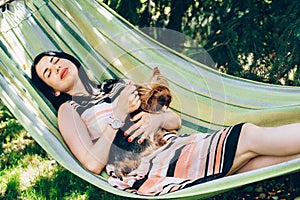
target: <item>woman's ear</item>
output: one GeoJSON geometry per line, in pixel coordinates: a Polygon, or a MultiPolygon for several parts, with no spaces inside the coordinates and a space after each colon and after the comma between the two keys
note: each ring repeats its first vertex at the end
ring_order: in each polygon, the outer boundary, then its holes
{"type": "Polygon", "coordinates": [[[60,96],[61,93],[59,91],[55,91],[54,94],[55,98],[56,97],[60,96]]]}

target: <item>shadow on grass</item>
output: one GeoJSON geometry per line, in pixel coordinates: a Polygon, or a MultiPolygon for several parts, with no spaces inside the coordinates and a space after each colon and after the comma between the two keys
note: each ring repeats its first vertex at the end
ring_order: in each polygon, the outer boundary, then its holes
{"type": "Polygon", "coordinates": [[[216,195],[213,197],[209,198],[209,200],[223,200],[227,199],[246,200],[261,199],[259,200],[267,199],[294,200],[295,198],[300,196],[300,171],[295,173],[289,174],[282,176],[269,179],[259,182],[246,185],[230,191],[220,194],[216,195]]]}
{"type": "Polygon", "coordinates": [[[90,200],[99,199],[104,200],[108,199],[113,200],[125,200],[129,198],[125,198],[119,197],[104,191],[100,189],[81,179],[60,166],[58,166],[56,170],[51,177],[40,176],[33,186],[27,189],[27,193],[32,194],[37,194],[35,195],[44,199],[92,199],[90,200]]]}

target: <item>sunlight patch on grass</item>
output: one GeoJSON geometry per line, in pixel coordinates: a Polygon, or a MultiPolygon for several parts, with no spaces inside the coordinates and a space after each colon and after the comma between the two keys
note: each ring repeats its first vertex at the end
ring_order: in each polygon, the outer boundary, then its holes
{"type": "Polygon", "coordinates": [[[0,175],[0,196],[6,196],[6,197],[10,196],[15,196],[14,193],[19,190],[19,186],[20,184],[19,179],[19,175],[20,175],[19,171],[12,170],[4,170],[6,171],[2,171],[0,175]],[[9,191],[11,192],[6,192],[9,191]]]}
{"type": "Polygon", "coordinates": [[[35,183],[41,176],[49,178],[53,175],[53,173],[57,167],[56,161],[52,160],[46,160],[42,158],[37,155],[26,155],[23,159],[19,160],[17,165],[12,168],[8,168],[2,171],[0,175],[0,196],[7,196],[7,193],[11,193],[13,191],[18,191],[18,193],[26,190],[34,185],[35,183]]]}
{"type": "Polygon", "coordinates": [[[25,158],[23,161],[24,163],[28,164],[28,165],[25,170],[24,169],[20,176],[21,190],[25,190],[35,184],[35,181],[40,177],[45,177],[49,178],[52,177],[55,170],[57,166],[57,164],[55,160],[42,160],[36,155],[25,158]]]}

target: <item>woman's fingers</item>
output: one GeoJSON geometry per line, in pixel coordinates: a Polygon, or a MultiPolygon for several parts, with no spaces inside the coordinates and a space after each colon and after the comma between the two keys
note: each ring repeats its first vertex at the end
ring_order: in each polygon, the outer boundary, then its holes
{"type": "Polygon", "coordinates": [[[129,98],[129,113],[130,113],[138,109],[139,108],[141,103],[138,93],[136,91],[132,93],[129,98]]]}
{"type": "Polygon", "coordinates": [[[142,111],[140,112],[134,116],[131,120],[134,121],[136,121],[142,118],[146,113],[147,112],[142,111]]]}
{"type": "MultiPolygon", "coordinates": [[[[128,142],[131,142],[137,137],[143,133],[144,133],[145,129],[146,128],[140,127],[139,126],[139,130],[138,128],[128,139],[128,142]]],[[[145,138],[143,137],[148,137],[143,135],[145,134],[141,135],[143,136],[138,140],[138,144],[139,142],[141,144],[143,140],[142,137],[145,138]]]]}
{"type": "Polygon", "coordinates": [[[125,89],[126,89],[129,94],[131,94],[135,92],[136,88],[136,86],[134,85],[127,85],[125,89]]]}
{"type": "Polygon", "coordinates": [[[142,122],[140,121],[134,124],[125,131],[126,135],[125,136],[131,135],[131,133],[137,131],[135,130],[139,129],[142,124],[142,122]]]}
{"type": "Polygon", "coordinates": [[[129,101],[132,103],[137,103],[139,99],[139,95],[134,92],[135,93],[131,93],[131,95],[129,97],[129,101]]]}
{"type": "MultiPolygon", "coordinates": [[[[133,125],[127,130],[124,132],[126,133],[125,136],[131,135],[130,136],[128,139],[129,142],[133,141],[136,137],[138,137],[142,134],[144,133],[147,128],[147,125],[148,123],[142,120],[139,121],[133,125]]],[[[146,136],[141,136],[144,138],[148,137],[145,135],[146,136]]],[[[143,139],[142,140],[143,142],[143,139]]]]}
{"type": "Polygon", "coordinates": [[[136,86],[134,85],[127,85],[121,93],[119,100],[120,103],[118,103],[118,109],[122,111],[119,112],[126,113],[130,113],[136,110],[140,107],[141,102],[139,98],[138,92],[136,90],[136,86]]]}
{"type": "Polygon", "coordinates": [[[141,136],[138,141],[139,144],[142,144],[144,140],[148,138],[148,139],[153,140],[154,138],[154,134],[158,131],[156,131],[152,129],[146,128],[140,133],[138,134],[141,135],[141,136]]]}
{"type": "Polygon", "coordinates": [[[134,85],[127,85],[121,93],[121,96],[126,99],[131,100],[129,99],[133,100],[137,94],[136,90],[136,86],[134,85]]]}
{"type": "Polygon", "coordinates": [[[128,139],[129,142],[133,141],[135,138],[139,137],[141,138],[137,141],[140,145],[145,139],[150,137],[151,136],[156,132],[158,127],[153,124],[151,124],[152,122],[150,121],[152,121],[150,116],[144,113],[140,113],[135,116],[135,119],[131,119],[133,120],[140,119],[140,120],[129,128],[126,132],[127,133],[129,133],[125,135],[130,135],[130,137],[128,139]]]}

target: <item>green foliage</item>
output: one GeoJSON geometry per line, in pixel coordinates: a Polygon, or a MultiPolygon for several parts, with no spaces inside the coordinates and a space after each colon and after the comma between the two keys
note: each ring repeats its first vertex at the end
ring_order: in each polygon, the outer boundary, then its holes
{"type": "Polygon", "coordinates": [[[47,156],[46,152],[41,149],[32,139],[29,134],[25,131],[20,123],[16,120],[7,107],[3,105],[0,100],[0,142],[1,140],[0,149],[0,171],[8,167],[13,167],[17,165],[20,159],[24,158],[25,154],[29,154],[33,155],[37,153],[45,157],[47,156]]]}
{"type": "MultiPolygon", "coordinates": [[[[189,54],[192,50],[193,58],[201,62],[201,55],[202,47],[206,49],[216,63],[220,71],[230,74],[250,79],[274,84],[295,85],[300,85],[300,72],[299,68],[300,50],[300,4],[297,0],[279,1],[268,0],[260,1],[255,0],[249,1],[243,1],[221,0],[212,1],[208,0],[201,1],[195,0],[187,0],[183,1],[173,0],[142,0],[138,1],[126,0],[106,0],[104,1],[126,19],[138,27],[158,27],[170,29],[181,32],[194,40],[193,44],[190,46],[190,50],[174,47],[174,42],[154,28],[148,34],[163,43],[184,53],[189,54]],[[201,52],[197,55],[194,51],[198,49],[201,52]]],[[[181,41],[182,45],[186,41],[181,41]]]]}
{"type": "Polygon", "coordinates": [[[9,180],[7,184],[7,188],[6,190],[5,197],[8,199],[17,199],[18,195],[19,195],[20,187],[20,175],[21,174],[17,173],[12,175],[9,177],[9,180]]]}
{"type": "Polygon", "coordinates": [[[18,134],[23,128],[10,112],[7,108],[7,107],[3,105],[1,101],[0,102],[0,133],[1,133],[0,137],[1,141],[5,141],[3,140],[10,141],[13,136],[13,134],[18,134]]]}
{"type": "Polygon", "coordinates": [[[140,20],[140,10],[141,10],[143,5],[142,4],[140,1],[124,0],[121,1],[117,0],[104,0],[103,2],[107,4],[122,16],[127,19],[132,23],[134,24],[138,24],[140,20]]]}
{"type": "Polygon", "coordinates": [[[275,1],[271,2],[261,1],[225,1],[217,5],[217,10],[221,10],[223,6],[227,12],[213,14],[219,18],[212,17],[211,26],[212,34],[207,35],[207,42],[204,46],[209,52],[217,63],[224,68],[227,73],[255,80],[276,84],[299,85],[299,53],[300,38],[298,38],[300,22],[299,15],[299,6],[297,1],[275,1]]]}

